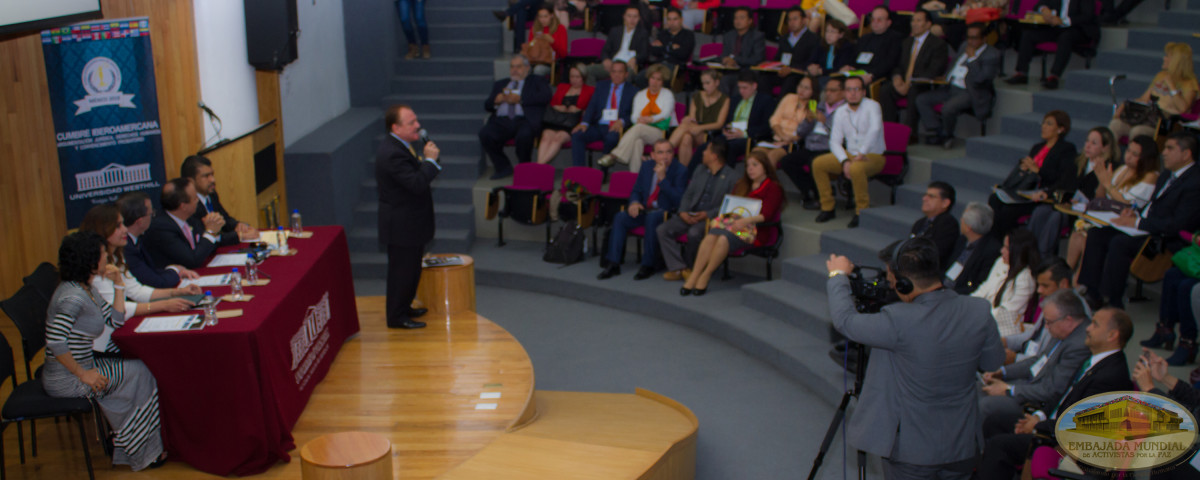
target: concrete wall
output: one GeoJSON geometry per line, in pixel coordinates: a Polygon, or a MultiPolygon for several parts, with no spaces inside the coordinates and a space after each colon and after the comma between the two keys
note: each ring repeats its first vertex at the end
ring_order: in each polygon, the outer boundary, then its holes
{"type": "Polygon", "coordinates": [[[347,70],[342,0],[329,0],[311,1],[297,0],[299,33],[297,40],[298,59],[285,67],[280,78],[284,136],[284,145],[289,146],[330,120],[345,112],[350,106],[350,99],[347,70]]]}
{"type": "Polygon", "coordinates": [[[394,61],[398,44],[399,21],[394,1],[388,0],[378,1],[352,0],[343,2],[343,13],[345,56],[345,66],[347,71],[351,105],[357,107],[369,107],[378,108],[379,100],[388,93],[389,82],[394,71],[394,61]]]}
{"type": "MultiPolygon", "coordinates": [[[[248,63],[245,28],[245,18],[242,0],[205,0],[193,2],[196,33],[196,44],[201,100],[219,116],[222,122],[221,138],[234,138],[252,130],[258,125],[257,93],[253,68],[248,63]]],[[[200,109],[195,107],[195,115],[203,117],[205,144],[210,145],[216,141],[214,128],[200,109]]],[[[175,177],[179,172],[168,172],[168,177],[175,177]]]]}

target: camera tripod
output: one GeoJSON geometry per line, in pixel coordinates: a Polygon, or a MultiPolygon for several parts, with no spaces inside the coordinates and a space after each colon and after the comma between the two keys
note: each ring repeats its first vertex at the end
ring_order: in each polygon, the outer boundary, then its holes
{"type": "MultiPolygon", "coordinates": [[[[812,467],[808,476],[808,480],[813,480],[822,464],[832,442],[846,415],[848,404],[852,397],[857,397],[861,393],[867,362],[866,346],[847,340],[847,351],[853,349],[856,361],[855,380],[851,387],[844,393],[839,406],[833,416],[812,467]]],[[[866,480],[866,453],[861,450],[857,450],[858,476],[859,480],[866,480]]]]}

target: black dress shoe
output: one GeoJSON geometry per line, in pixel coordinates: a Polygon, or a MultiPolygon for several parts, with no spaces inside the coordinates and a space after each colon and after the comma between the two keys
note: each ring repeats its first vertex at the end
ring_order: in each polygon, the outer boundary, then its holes
{"type": "Polygon", "coordinates": [[[502,21],[506,20],[508,16],[507,12],[503,10],[495,10],[491,13],[498,19],[496,20],[502,21]]]}
{"type": "Polygon", "coordinates": [[[389,320],[387,323],[388,328],[403,329],[411,329],[424,328],[427,323],[412,320],[410,319],[405,319],[400,321],[393,321],[389,320]]]}
{"type": "Polygon", "coordinates": [[[702,288],[704,289],[692,289],[692,295],[695,296],[701,296],[707,293],[707,288],[702,288]]]}
{"type": "Polygon", "coordinates": [[[813,199],[805,200],[802,204],[803,209],[808,210],[820,210],[820,204],[819,200],[813,199]]]}
{"type": "Polygon", "coordinates": [[[1058,88],[1059,84],[1059,80],[1057,76],[1050,76],[1042,81],[1042,86],[1047,89],[1053,90],[1058,88]]]}
{"type": "Polygon", "coordinates": [[[417,318],[422,316],[429,312],[427,308],[409,308],[409,318],[417,318]]]}
{"type": "Polygon", "coordinates": [[[620,274],[620,266],[615,264],[611,264],[603,270],[598,276],[597,279],[604,280],[620,274]]]}
{"type": "Polygon", "coordinates": [[[155,469],[163,466],[167,462],[167,458],[165,455],[160,458],[147,466],[145,470],[155,469]]]}
{"type": "Polygon", "coordinates": [[[818,215],[815,220],[816,223],[824,223],[835,218],[836,215],[834,210],[830,210],[828,211],[821,211],[818,215]]]}
{"type": "Polygon", "coordinates": [[[648,278],[652,276],[655,272],[654,268],[642,266],[638,270],[634,277],[634,280],[643,280],[648,278]]]}
{"type": "Polygon", "coordinates": [[[1013,85],[1023,85],[1028,83],[1028,77],[1025,73],[1017,72],[1004,80],[1006,84],[1013,85]]]}
{"type": "Polygon", "coordinates": [[[855,214],[847,226],[849,228],[857,228],[859,225],[859,215],[855,214]]]}
{"type": "Polygon", "coordinates": [[[682,288],[681,288],[679,292],[681,296],[687,296],[692,295],[693,291],[694,290],[684,287],[682,288]]]}

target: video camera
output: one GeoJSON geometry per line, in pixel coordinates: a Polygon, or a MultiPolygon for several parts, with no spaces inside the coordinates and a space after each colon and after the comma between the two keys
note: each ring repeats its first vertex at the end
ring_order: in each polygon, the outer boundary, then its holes
{"type": "Polygon", "coordinates": [[[885,270],[877,267],[856,266],[848,276],[856,308],[859,313],[877,313],[885,306],[900,300],[888,281],[885,270]]]}

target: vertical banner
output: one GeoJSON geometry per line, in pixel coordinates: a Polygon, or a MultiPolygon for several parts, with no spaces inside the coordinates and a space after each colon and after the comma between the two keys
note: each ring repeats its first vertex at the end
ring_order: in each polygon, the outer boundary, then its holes
{"type": "Polygon", "coordinates": [[[64,193],[68,228],[75,228],[92,206],[112,201],[124,193],[145,189],[155,200],[165,177],[163,153],[148,17],[82,23],[44,31],[41,35],[64,193]]]}

